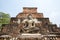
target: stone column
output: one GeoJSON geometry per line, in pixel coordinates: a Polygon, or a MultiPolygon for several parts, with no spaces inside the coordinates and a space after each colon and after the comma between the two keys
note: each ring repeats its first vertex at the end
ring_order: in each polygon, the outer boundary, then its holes
{"type": "Polygon", "coordinates": [[[17,37],[13,37],[15,38],[13,38],[9,40],[17,40],[17,37]]]}
{"type": "Polygon", "coordinates": [[[9,39],[12,40],[12,39],[13,38],[9,39]]]}
{"type": "Polygon", "coordinates": [[[18,19],[17,23],[20,24],[20,19],[18,19]]]}
{"type": "Polygon", "coordinates": [[[45,40],[47,40],[47,37],[45,37],[45,40]]]}
{"type": "Polygon", "coordinates": [[[55,39],[57,40],[57,36],[55,39]]]}
{"type": "Polygon", "coordinates": [[[6,38],[3,39],[6,40],[6,38]]]}

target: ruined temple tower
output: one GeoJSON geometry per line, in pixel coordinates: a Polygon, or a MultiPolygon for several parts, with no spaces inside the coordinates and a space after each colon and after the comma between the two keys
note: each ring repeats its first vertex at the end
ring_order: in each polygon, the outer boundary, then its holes
{"type": "Polygon", "coordinates": [[[10,23],[8,24],[3,24],[2,27],[0,35],[0,40],[60,40],[60,28],[58,28],[56,24],[51,24],[50,20],[48,19],[50,18],[45,18],[43,15],[43,13],[38,13],[37,11],[37,7],[23,7],[23,12],[17,13],[19,14],[15,17],[11,17],[10,23]]]}

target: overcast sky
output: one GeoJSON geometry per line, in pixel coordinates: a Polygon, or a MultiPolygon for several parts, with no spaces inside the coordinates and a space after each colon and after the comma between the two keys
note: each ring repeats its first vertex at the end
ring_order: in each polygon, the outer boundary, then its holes
{"type": "Polygon", "coordinates": [[[54,24],[55,24],[59,25],[60,23],[60,17],[59,19],[60,15],[60,0],[0,0],[0,12],[2,12],[9,13],[11,17],[15,17],[18,13],[23,11],[23,7],[37,7],[38,8],[38,12],[42,12],[44,15],[44,17],[49,17],[50,21],[54,24]]]}

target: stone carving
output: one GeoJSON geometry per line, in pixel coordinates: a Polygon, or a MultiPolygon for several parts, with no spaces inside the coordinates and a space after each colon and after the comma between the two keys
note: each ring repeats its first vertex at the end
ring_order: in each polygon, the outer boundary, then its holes
{"type": "Polygon", "coordinates": [[[21,22],[24,23],[24,27],[23,28],[24,32],[31,32],[34,31],[32,32],[37,31],[40,29],[37,27],[35,27],[35,23],[39,22],[36,20],[38,19],[35,19],[31,16],[33,15],[28,15],[28,17],[21,22]]]}

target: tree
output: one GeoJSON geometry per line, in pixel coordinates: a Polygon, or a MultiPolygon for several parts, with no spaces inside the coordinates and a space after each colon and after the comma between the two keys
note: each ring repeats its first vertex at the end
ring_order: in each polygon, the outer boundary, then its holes
{"type": "Polygon", "coordinates": [[[10,15],[3,12],[0,12],[0,27],[1,29],[1,25],[4,24],[8,24],[10,21],[10,15]]]}

